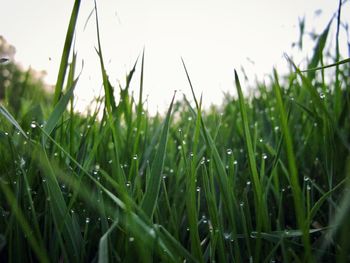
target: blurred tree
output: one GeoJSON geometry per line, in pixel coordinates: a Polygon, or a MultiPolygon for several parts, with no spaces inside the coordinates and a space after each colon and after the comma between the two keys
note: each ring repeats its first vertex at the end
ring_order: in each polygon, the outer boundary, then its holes
{"type": "Polygon", "coordinates": [[[0,59],[3,61],[0,64],[0,101],[5,104],[8,108],[15,116],[22,117],[29,114],[28,118],[35,116],[33,110],[40,120],[42,116],[42,107],[49,105],[51,98],[48,87],[43,83],[43,73],[35,71],[31,69],[25,71],[16,63],[14,58],[16,51],[15,47],[8,43],[4,37],[0,35],[0,59]]]}

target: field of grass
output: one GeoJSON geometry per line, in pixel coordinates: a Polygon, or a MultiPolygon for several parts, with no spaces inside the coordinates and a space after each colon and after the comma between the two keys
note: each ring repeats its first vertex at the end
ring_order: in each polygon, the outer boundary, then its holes
{"type": "MultiPolygon", "coordinates": [[[[244,97],[238,73],[233,74],[237,96],[226,99],[222,106],[202,111],[201,98],[193,93],[189,69],[183,64],[193,97],[171,103],[165,116],[149,116],[142,95],[144,55],[140,58],[127,76],[126,86],[119,89],[121,99],[117,102],[105,69],[99,36],[97,10],[96,15],[98,44],[97,53],[100,59],[100,73],[103,78],[104,96],[96,100],[96,109],[85,116],[74,113],[74,88],[79,78],[75,72],[76,54],[72,47],[75,26],[81,1],[76,0],[68,29],[57,82],[52,98],[38,105],[30,103],[31,98],[22,98],[20,112],[6,98],[0,106],[0,262],[350,262],[350,243],[347,238],[350,232],[350,193],[349,189],[350,167],[350,60],[340,54],[337,33],[334,53],[326,50],[330,27],[334,24],[341,30],[340,16],[334,16],[327,27],[315,40],[315,50],[309,62],[308,71],[301,71],[288,56],[291,72],[283,77],[276,69],[271,75],[271,83],[257,83],[253,97],[244,97]],[[130,82],[140,77],[140,97],[132,97],[130,90],[130,82]],[[136,66],[141,68],[141,76],[134,76],[136,66]],[[99,112],[103,112],[102,118],[98,119],[99,112]]],[[[28,83],[25,79],[22,84],[25,91],[28,83]]]]}

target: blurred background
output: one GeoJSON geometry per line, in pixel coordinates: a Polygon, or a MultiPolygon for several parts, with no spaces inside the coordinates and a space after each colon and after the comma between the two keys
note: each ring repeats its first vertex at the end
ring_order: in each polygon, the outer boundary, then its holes
{"type": "MultiPolygon", "coordinates": [[[[277,67],[280,72],[288,71],[287,62],[283,56],[284,52],[293,56],[294,61],[302,67],[308,54],[312,54],[314,42],[313,37],[324,29],[338,7],[338,1],[320,0],[303,1],[299,0],[287,1],[267,0],[263,1],[211,0],[150,0],[146,1],[136,0],[123,1],[105,0],[97,2],[103,54],[111,83],[116,87],[125,83],[125,76],[145,47],[145,69],[144,92],[148,97],[148,107],[151,115],[158,111],[163,112],[168,106],[175,89],[189,95],[189,87],[181,62],[181,56],[185,61],[197,94],[203,93],[204,105],[221,104],[225,91],[234,95],[233,76],[233,68],[239,69],[241,74],[246,76],[244,86],[247,93],[257,80],[265,80],[265,73],[270,73],[273,67],[277,67]]],[[[24,70],[31,68],[37,78],[44,78],[45,86],[55,84],[73,2],[68,0],[52,1],[27,1],[13,0],[1,2],[2,12],[0,17],[1,55],[9,58],[24,70]]],[[[98,59],[95,49],[97,45],[95,15],[89,17],[94,7],[94,1],[82,1],[75,40],[75,49],[78,54],[79,68],[82,72],[75,93],[77,97],[75,108],[83,113],[92,100],[103,91],[98,59]]],[[[349,36],[342,29],[340,46],[342,54],[347,53],[349,36]]],[[[136,95],[138,91],[139,66],[131,86],[136,95]]],[[[350,17],[350,5],[344,5],[342,11],[343,21],[350,17]]],[[[331,34],[335,34],[336,23],[333,21],[331,34]]]]}

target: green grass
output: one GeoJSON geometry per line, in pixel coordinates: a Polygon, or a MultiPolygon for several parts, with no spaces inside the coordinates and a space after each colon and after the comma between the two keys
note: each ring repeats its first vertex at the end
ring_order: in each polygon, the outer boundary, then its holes
{"type": "MultiPolygon", "coordinates": [[[[232,71],[238,97],[228,96],[220,107],[203,110],[201,99],[195,95],[188,68],[182,61],[193,97],[177,101],[174,95],[166,115],[149,116],[142,93],[145,51],[127,76],[125,87],[119,89],[120,100],[116,101],[114,95],[116,91],[109,81],[103,58],[96,10],[97,34],[98,46],[96,50],[99,59],[105,95],[95,100],[96,108],[84,117],[74,112],[74,88],[79,80],[75,73],[76,52],[73,48],[73,37],[81,1],[75,1],[65,43],[55,92],[34,108],[29,101],[37,95],[28,93],[17,104],[11,96],[11,84],[25,88],[31,84],[28,72],[24,82],[10,82],[9,93],[0,107],[0,261],[17,262],[185,262],[349,262],[350,248],[347,238],[350,228],[347,216],[350,211],[349,181],[350,173],[350,107],[349,58],[343,57],[337,48],[333,59],[326,48],[333,20],[337,20],[339,31],[340,17],[334,16],[315,42],[315,49],[306,69],[299,69],[290,57],[286,56],[291,66],[290,74],[280,75],[276,68],[271,75],[271,84],[256,83],[256,96],[244,97],[238,72],[232,71]],[[135,77],[140,77],[139,98],[131,96],[130,87],[135,77]],[[137,66],[141,68],[141,76],[135,76],[137,66]],[[103,112],[101,120],[96,117],[103,112]]],[[[0,70],[11,65],[2,64],[0,70]]]]}

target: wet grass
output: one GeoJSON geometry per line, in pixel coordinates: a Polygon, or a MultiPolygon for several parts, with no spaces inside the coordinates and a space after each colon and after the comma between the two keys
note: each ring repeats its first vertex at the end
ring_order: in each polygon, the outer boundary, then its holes
{"type": "Polygon", "coordinates": [[[0,260],[12,262],[159,262],[346,262],[350,260],[350,249],[347,241],[350,225],[346,217],[350,211],[349,181],[350,171],[350,106],[349,59],[343,59],[338,49],[335,58],[324,56],[330,25],[341,18],[335,16],[325,30],[316,40],[314,53],[306,71],[300,70],[288,56],[292,71],[287,75],[280,76],[277,69],[271,74],[271,84],[257,83],[255,97],[244,97],[238,73],[234,71],[233,76],[238,97],[228,97],[222,106],[203,111],[200,98],[194,93],[188,69],[183,60],[184,72],[187,76],[193,97],[177,101],[173,99],[165,116],[149,116],[142,96],[143,82],[144,53],[127,76],[126,87],[120,89],[120,101],[115,101],[114,94],[115,90],[109,82],[102,54],[96,9],[98,46],[96,50],[99,57],[105,95],[96,100],[96,109],[84,117],[73,112],[74,88],[79,79],[75,72],[76,52],[71,50],[80,1],[75,1],[63,52],[53,103],[39,105],[40,114],[33,115],[32,122],[24,121],[27,111],[15,117],[1,104],[0,141],[0,260]],[[131,80],[140,77],[139,98],[133,97],[129,91],[131,80]],[[141,76],[134,75],[136,67],[141,67],[141,76]],[[103,112],[102,119],[97,118],[99,112],[103,112]]]}

